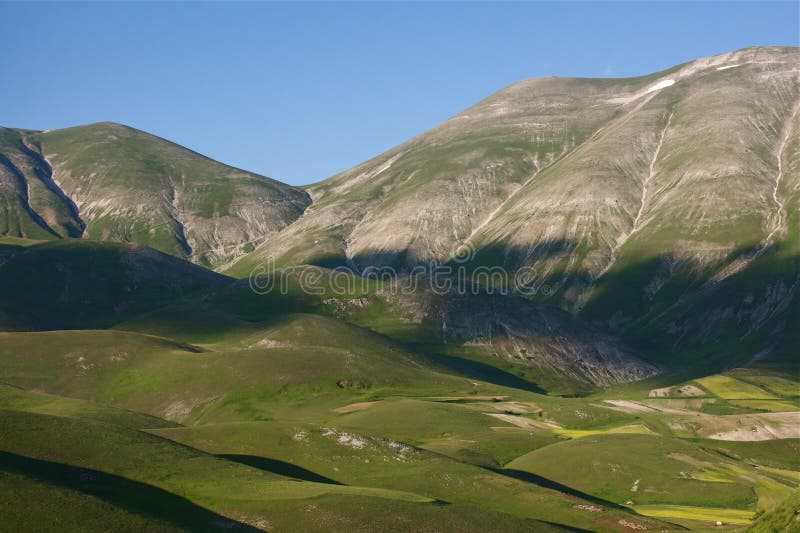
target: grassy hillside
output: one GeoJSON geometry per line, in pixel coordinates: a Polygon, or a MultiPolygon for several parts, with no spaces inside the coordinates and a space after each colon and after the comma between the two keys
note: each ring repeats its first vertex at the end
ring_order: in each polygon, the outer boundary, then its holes
{"type": "Polygon", "coordinates": [[[230,281],[224,277],[146,247],[75,240],[65,240],[40,243],[17,249],[0,265],[0,311],[12,322],[3,329],[17,329],[21,324],[31,329],[106,327],[126,318],[167,304],[186,294],[196,290],[224,285],[230,281]]]}
{"type": "MultiPolygon", "coordinates": [[[[137,414],[104,409],[99,415],[95,407],[71,400],[12,390],[1,396],[3,430],[0,434],[0,469],[4,483],[24,479],[22,487],[35,493],[30,509],[52,508],[62,500],[81,502],[56,523],[67,527],[85,512],[100,513],[84,525],[119,519],[123,525],[149,521],[192,530],[215,530],[224,526],[247,530],[244,522],[260,529],[295,530],[323,530],[341,522],[357,528],[367,524],[380,530],[450,529],[480,525],[508,530],[559,530],[558,526],[532,521],[537,517],[593,528],[592,515],[574,511],[571,501],[550,490],[493,475],[478,468],[417,451],[396,441],[358,436],[338,430],[324,429],[307,433],[297,423],[268,427],[225,423],[198,426],[201,447],[208,448],[216,439],[228,449],[212,450],[218,457],[173,442],[162,437],[188,442],[193,434],[164,427],[147,430],[160,438],[134,428],[143,422],[137,414]],[[343,470],[337,481],[290,462],[231,453],[238,438],[253,442],[274,442],[290,453],[299,446],[319,461],[321,453],[341,456],[334,463],[334,472],[343,470]],[[57,416],[38,414],[42,403],[67,405],[57,416]],[[472,480],[473,488],[459,489],[448,480],[472,480]],[[389,461],[398,466],[377,469],[368,465],[389,461]],[[513,496],[523,489],[525,496],[516,503],[513,496]],[[477,508],[489,493],[491,504],[477,508]],[[448,497],[448,504],[436,503],[442,495],[448,497]],[[40,498],[55,493],[57,498],[45,501],[40,498]]],[[[23,521],[20,508],[15,506],[8,516],[25,524],[46,524],[46,518],[23,521]]],[[[612,510],[610,516],[627,516],[612,510]]]]}
{"type": "MultiPolygon", "coordinates": [[[[0,381],[13,385],[0,389],[6,439],[0,448],[14,455],[103,472],[135,482],[159,480],[155,486],[212,512],[262,528],[290,530],[298,524],[321,530],[333,520],[355,525],[389,512],[410,530],[426,524],[495,523],[502,531],[533,527],[525,520],[543,520],[594,531],[615,529],[622,522],[664,528],[642,514],[695,529],[721,517],[726,523],[746,525],[757,511],[772,509],[797,489],[800,478],[797,450],[800,435],[790,436],[798,415],[796,383],[769,374],[745,370],[650,390],[645,382],[580,398],[562,398],[452,375],[420,354],[361,328],[319,315],[291,314],[258,323],[245,323],[199,345],[189,344],[191,332],[180,342],[122,330],[0,334],[0,381]],[[251,489],[245,468],[268,473],[251,489]],[[227,497],[259,488],[247,501],[227,497]],[[307,514],[309,497],[315,502],[314,519],[307,514]],[[173,451],[171,440],[192,447],[173,451]],[[236,479],[237,489],[226,488],[226,479],[236,479]],[[167,440],[158,444],[140,430],[167,440]],[[196,476],[214,483],[189,481],[196,476]],[[92,434],[91,443],[78,436],[92,434]]],[[[17,475],[32,476],[40,465],[13,458],[17,475]]],[[[60,472],[47,483],[68,476],[60,472]]],[[[105,501],[117,506],[113,493],[105,501]]]]}
{"type": "Polygon", "coordinates": [[[800,514],[800,492],[793,495],[780,505],[772,510],[762,514],[758,517],[748,530],[755,533],[764,533],[778,531],[792,532],[800,529],[800,520],[797,519],[800,514]]]}
{"type": "Polygon", "coordinates": [[[34,238],[87,237],[91,239],[137,243],[208,266],[220,266],[252,250],[269,235],[280,230],[298,218],[310,201],[303,191],[268,178],[224,165],[158,137],[115,123],[100,123],[44,132],[0,129],[0,183],[2,190],[0,214],[0,234],[34,238]]]}

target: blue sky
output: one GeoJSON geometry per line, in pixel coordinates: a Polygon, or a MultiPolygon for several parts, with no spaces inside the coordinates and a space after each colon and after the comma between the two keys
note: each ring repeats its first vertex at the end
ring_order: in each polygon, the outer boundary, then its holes
{"type": "Polygon", "coordinates": [[[548,75],[597,77],[642,75],[688,60],[754,45],[798,45],[800,21],[797,2],[687,2],[483,3],[455,4],[324,3],[162,4],[151,3],[19,4],[0,2],[0,31],[4,44],[0,60],[0,125],[47,130],[106,120],[128,124],[174,141],[223,162],[296,184],[318,181],[369,158],[433,126],[505,86],[521,79],[548,75]]]}

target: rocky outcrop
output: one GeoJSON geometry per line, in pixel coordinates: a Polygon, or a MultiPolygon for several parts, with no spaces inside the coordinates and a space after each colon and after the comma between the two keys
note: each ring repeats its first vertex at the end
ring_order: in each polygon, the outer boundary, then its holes
{"type": "Polygon", "coordinates": [[[469,345],[483,352],[507,359],[515,363],[539,368],[576,381],[601,386],[640,380],[659,373],[659,367],[644,361],[639,353],[629,347],[621,340],[554,306],[537,304],[512,295],[452,291],[446,294],[436,294],[419,288],[412,293],[383,292],[383,296],[405,315],[407,320],[427,330],[431,338],[445,344],[469,345]]]}

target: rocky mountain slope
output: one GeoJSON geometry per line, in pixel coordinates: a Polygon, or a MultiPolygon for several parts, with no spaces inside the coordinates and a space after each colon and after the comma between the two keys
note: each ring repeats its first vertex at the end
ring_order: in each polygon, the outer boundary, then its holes
{"type": "Polygon", "coordinates": [[[36,132],[0,128],[0,234],[32,238],[83,237],[99,240],[135,242],[211,267],[221,266],[250,251],[267,236],[282,229],[299,217],[311,200],[304,192],[271,179],[224,165],[162,139],[128,127],[111,123],[101,123],[60,130],[36,132]]]}
{"type": "Polygon", "coordinates": [[[430,339],[445,346],[452,345],[461,346],[479,354],[489,355],[525,367],[534,368],[538,382],[543,382],[546,374],[556,376],[554,381],[604,386],[641,380],[659,373],[662,369],[643,360],[642,355],[615,336],[567,312],[553,306],[534,303],[518,296],[483,293],[460,294],[456,290],[444,295],[421,289],[409,295],[387,290],[379,293],[406,322],[415,325],[420,333],[426,333],[430,339]]]}
{"type": "MultiPolygon", "coordinates": [[[[469,267],[500,266],[511,272],[526,266],[535,300],[555,304],[669,353],[682,344],[706,348],[723,338],[754,340],[739,356],[781,350],[791,313],[796,317],[800,246],[800,132],[800,50],[788,47],[746,49],[687,63],[652,75],[628,79],[543,78],[520,82],[502,90],[442,124],[373,159],[307,189],[315,201],[304,215],[236,265],[231,272],[243,276],[255,265],[274,259],[278,265],[310,262],[326,266],[347,265],[355,268],[388,265],[404,269],[432,260],[458,260],[469,267]]],[[[748,343],[730,342],[711,350],[738,349],[748,343]]]]}

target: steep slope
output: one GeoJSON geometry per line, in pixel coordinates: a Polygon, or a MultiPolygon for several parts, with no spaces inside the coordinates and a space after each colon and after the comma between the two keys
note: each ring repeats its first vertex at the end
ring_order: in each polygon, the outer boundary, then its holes
{"type": "Polygon", "coordinates": [[[268,235],[280,230],[296,219],[310,202],[306,193],[271,179],[224,165],[165,140],[119,124],[101,123],[59,130],[38,132],[0,129],[0,184],[5,208],[2,213],[6,220],[0,230],[6,235],[37,238],[80,237],[145,244],[164,252],[212,267],[226,263],[251,250],[268,235]]]}
{"type": "Polygon", "coordinates": [[[40,154],[30,149],[24,142],[25,136],[29,133],[0,127],[0,235],[27,238],[39,238],[76,237],[82,234],[84,227],[74,206],[52,180],[49,169],[42,159],[40,154]]]}
{"type": "Polygon", "coordinates": [[[663,353],[725,340],[727,345],[714,348],[718,353],[730,347],[736,329],[762,332],[736,356],[743,360],[763,351],[776,352],[775,332],[788,336],[786,325],[796,313],[798,214],[798,110],[800,106],[800,49],[787,47],[751,48],[686,63],[650,76],[628,79],[535,79],[514,84],[433,129],[353,169],[308,188],[315,202],[297,221],[234,266],[229,272],[245,277],[254,267],[273,260],[279,265],[307,262],[330,266],[347,265],[361,271],[368,266],[390,266],[408,269],[431,260],[451,261],[469,268],[500,267],[509,275],[525,267],[528,297],[579,313],[663,353]]]}
{"type": "Polygon", "coordinates": [[[256,262],[274,258],[280,263],[309,262],[324,265],[349,264],[359,267],[375,264],[403,265],[433,259],[446,259],[509,197],[541,169],[557,160],[588,139],[615,115],[618,106],[604,102],[620,90],[629,89],[632,82],[547,78],[515,85],[503,90],[437,127],[361,165],[308,188],[315,204],[297,222],[276,236],[236,267],[237,273],[256,262]]]}
{"type": "Polygon", "coordinates": [[[641,380],[659,373],[657,367],[642,360],[641,355],[614,336],[556,307],[536,304],[519,297],[482,293],[437,295],[427,291],[419,290],[412,294],[386,295],[390,302],[402,311],[406,322],[418,325],[419,330],[428,334],[430,339],[445,344],[452,344],[533,368],[536,382],[542,384],[547,376],[554,375],[553,384],[558,383],[566,390],[569,382],[602,386],[641,380]]]}
{"type": "MultiPolygon", "coordinates": [[[[756,244],[764,240],[778,221],[772,193],[776,182],[775,153],[797,100],[796,48],[749,49],[693,62],[660,73],[633,79],[597,79],[545,78],[516,83],[433,129],[365,163],[308,189],[315,202],[301,219],[257,250],[243,265],[274,256],[279,262],[323,262],[361,266],[380,264],[406,265],[433,259],[446,260],[464,244],[485,253],[486,249],[499,253],[510,266],[542,262],[543,272],[555,271],[595,278],[610,270],[629,240],[648,240],[641,230],[655,219],[703,221],[702,227],[723,233],[719,224],[735,225],[734,214],[742,219],[740,243],[756,244]],[[737,212],[736,201],[740,196],[761,198],[752,208],[737,212]],[[725,178],[732,191],[718,191],[709,203],[706,197],[725,178]],[[750,188],[754,175],[763,191],[750,188]],[[705,208],[682,204],[689,198],[705,208]]],[[[679,251],[690,228],[665,226],[662,230],[679,251]]],[[[730,244],[713,250],[718,258],[730,244]]]]}

